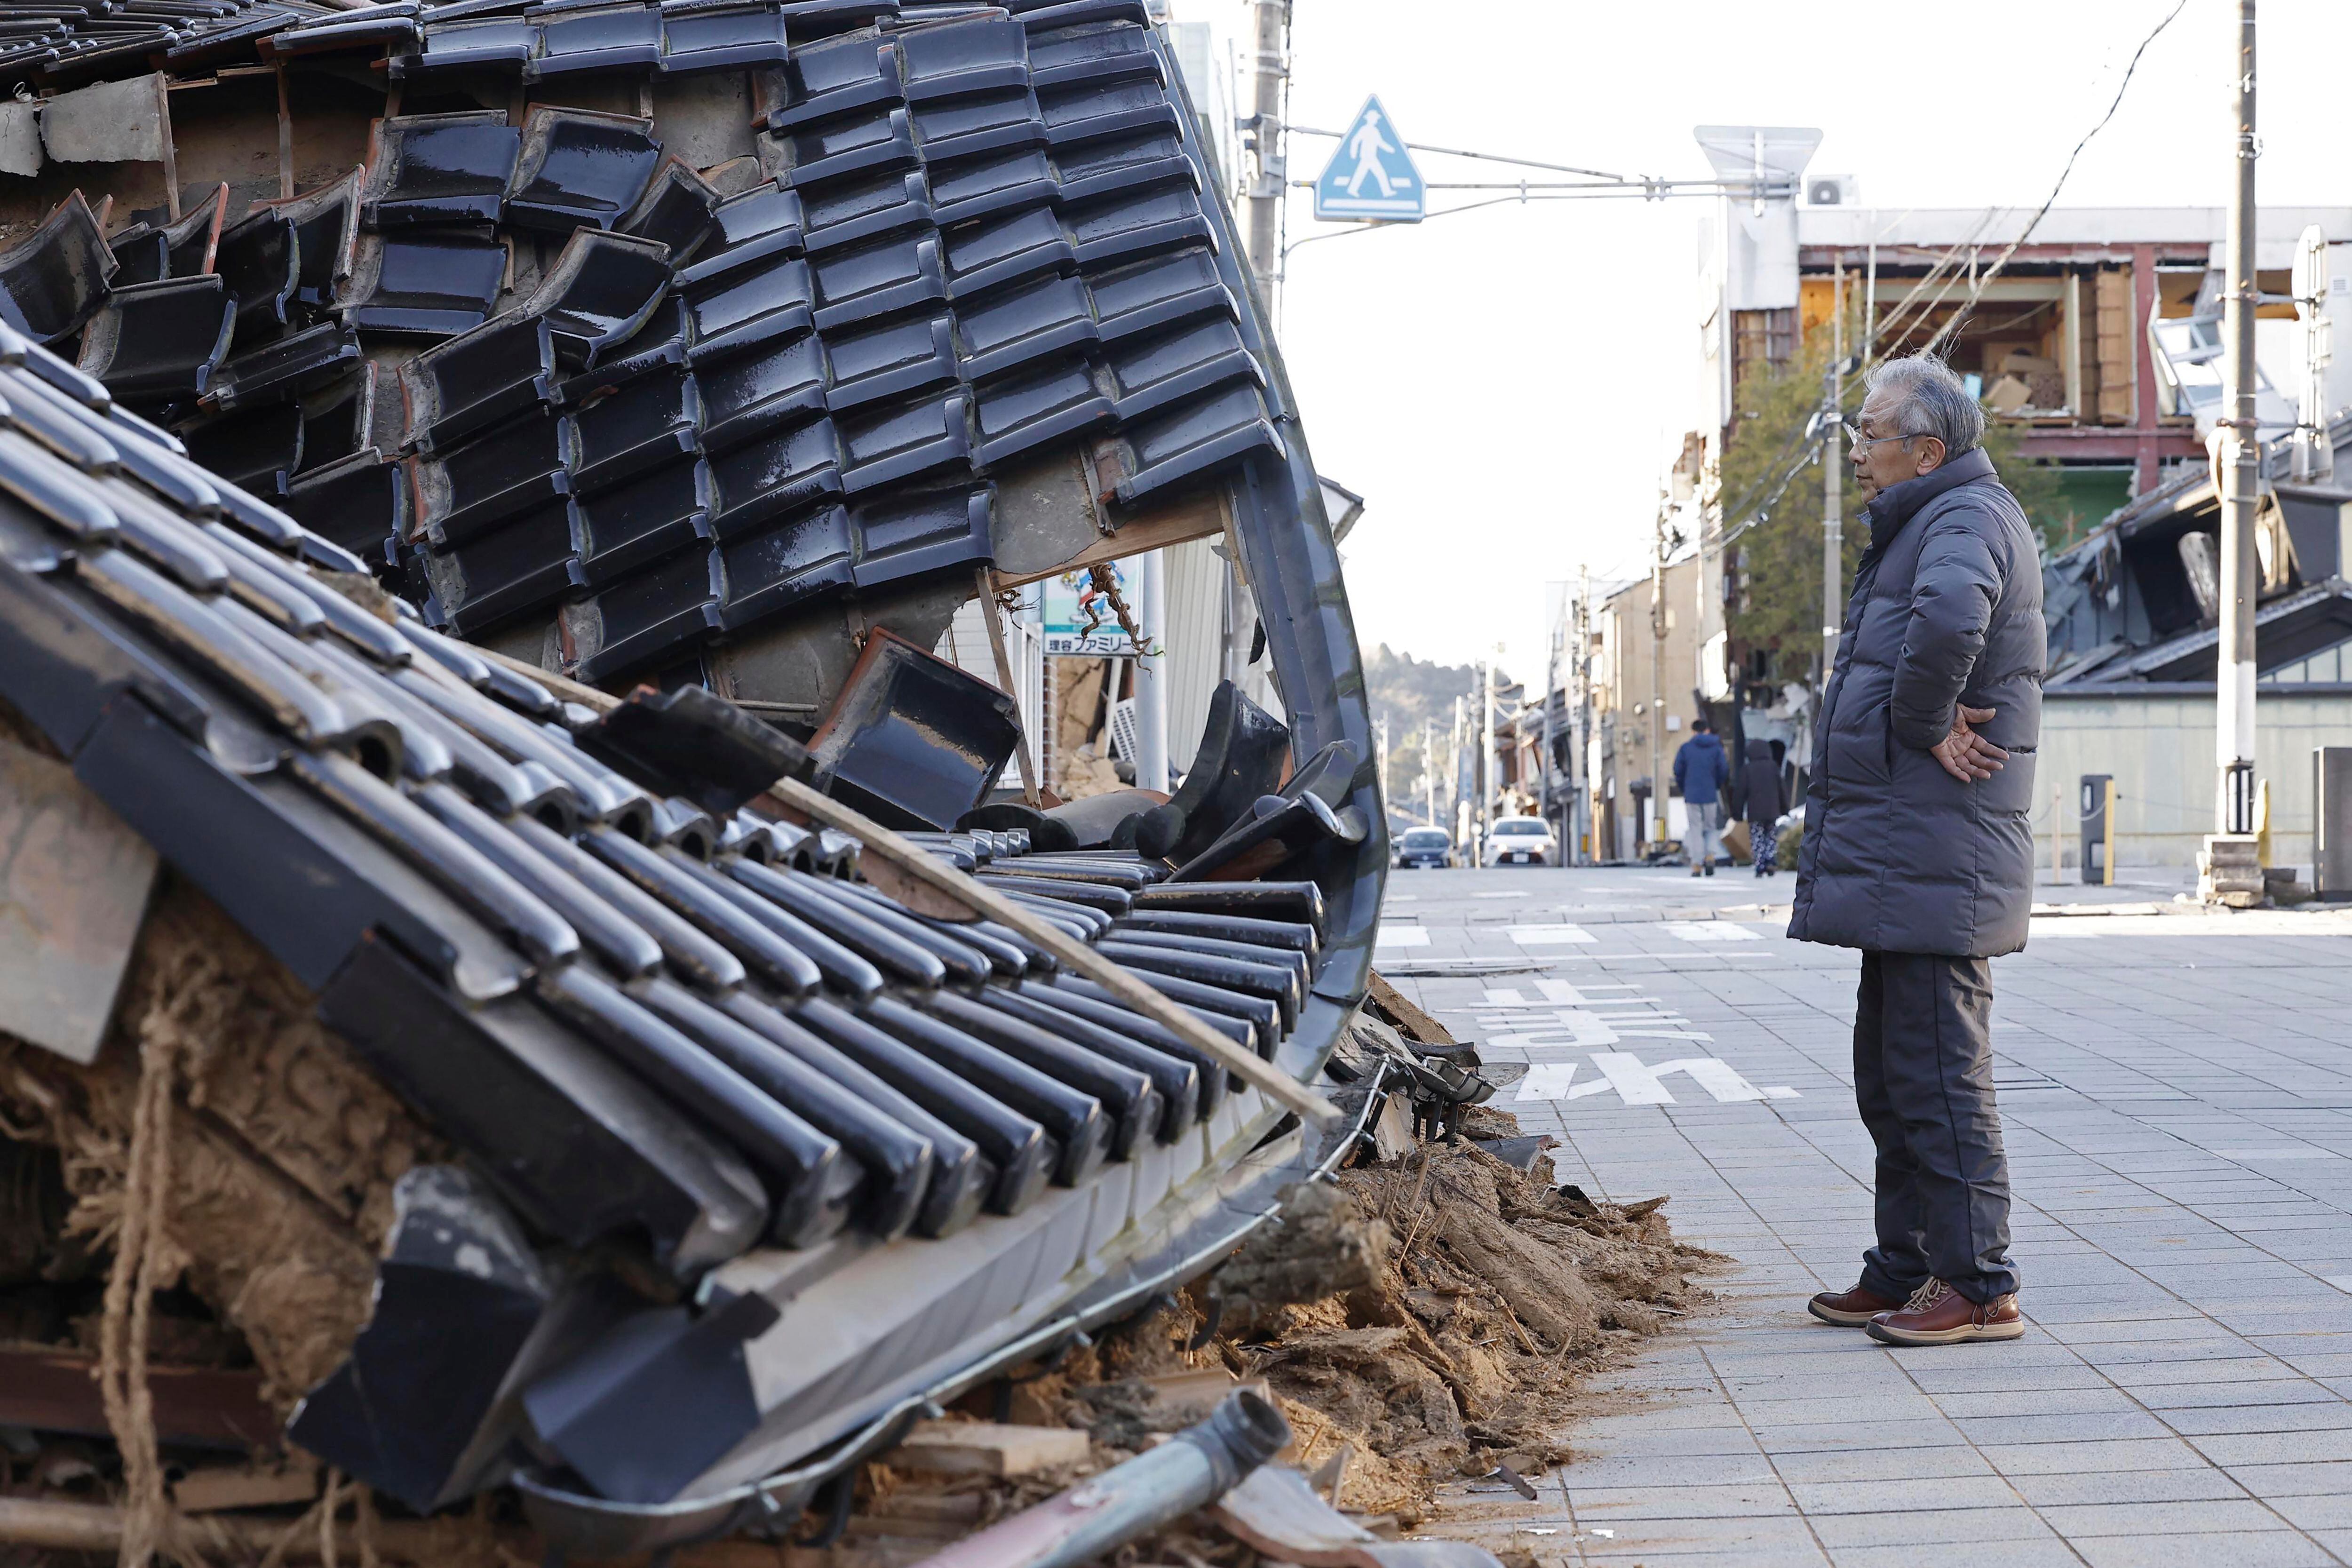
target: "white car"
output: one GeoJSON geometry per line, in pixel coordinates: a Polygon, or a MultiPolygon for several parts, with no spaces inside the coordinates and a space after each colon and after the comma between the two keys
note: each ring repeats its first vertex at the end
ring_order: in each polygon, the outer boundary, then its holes
{"type": "Polygon", "coordinates": [[[1481,866],[1495,867],[1514,863],[1556,866],[1559,862],[1559,845],[1550,826],[1539,817],[1514,816],[1497,819],[1485,839],[1480,860],[1481,866]]]}

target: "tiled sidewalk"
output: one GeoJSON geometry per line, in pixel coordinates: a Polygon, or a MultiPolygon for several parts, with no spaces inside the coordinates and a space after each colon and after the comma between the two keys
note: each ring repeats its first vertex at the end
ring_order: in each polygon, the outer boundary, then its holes
{"type": "Polygon", "coordinates": [[[1548,1563],[1913,1564],[1952,1554],[1984,1564],[2250,1565],[2352,1563],[2352,935],[2154,935],[2144,923],[2103,921],[2090,940],[2049,940],[1996,965],[1998,1073],[2017,1203],[2013,1227],[2031,1331],[2020,1343],[1895,1352],[1804,1316],[1807,1294],[1851,1284],[1869,1233],[1869,1144],[1851,1106],[1848,1043],[1855,956],[1780,940],[1776,925],[1750,921],[1757,941],[1698,941],[1662,924],[1588,922],[1591,942],[1519,947],[1506,925],[1587,919],[1574,906],[1649,899],[1647,889],[1575,889],[1580,873],[1547,872],[1544,886],[1491,872],[1400,882],[1429,939],[1382,957],[1384,972],[1474,964],[1486,973],[1402,976],[1418,1000],[1481,1041],[1504,1041],[1545,1020],[1538,986],[1563,984],[1640,1062],[1713,1055],[1750,1085],[1793,1088],[1795,1097],[1719,1100],[1686,1077],[1664,1077],[1676,1103],[1642,1106],[1591,1085],[1576,1099],[1497,1102],[1564,1142],[1553,1156],[1561,1178],[1622,1200],[1668,1192],[1678,1234],[1736,1260],[1711,1281],[1725,1305],[1658,1342],[1596,1394],[1599,1414],[1570,1433],[1580,1456],[1530,1503],[1483,1494],[1464,1499],[1447,1532],[1510,1538],[1548,1563]],[[1530,893],[1498,909],[1475,893],[1498,889],[1530,893]]]}

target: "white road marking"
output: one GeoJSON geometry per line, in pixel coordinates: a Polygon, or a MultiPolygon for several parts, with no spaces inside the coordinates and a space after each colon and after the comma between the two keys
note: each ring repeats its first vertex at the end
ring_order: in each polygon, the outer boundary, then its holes
{"type": "Polygon", "coordinates": [[[1572,983],[1547,976],[1530,982],[1541,1000],[1531,1000],[1519,986],[1483,987],[1484,1003],[1473,1007],[1440,1009],[1448,1014],[1471,1014],[1482,1028],[1508,1031],[1489,1036],[1479,1047],[1489,1059],[1524,1061],[1528,1068],[1514,1094],[1515,1101],[1554,1102],[1580,1100],[1615,1089],[1623,1104],[1633,1106],[1677,1103],[1660,1079],[1679,1072],[1721,1104],[1800,1098],[1791,1087],[1753,1085],[1727,1062],[1710,1056],[1684,1058],[1647,1067],[1629,1052],[1591,1050],[1637,1037],[1711,1042],[1707,1033],[1667,1026],[1689,1022],[1630,983],[1572,983]],[[1574,1082],[1581,1065],[1568,1054],[1582,1051],[1603,1076],[1580,1083],[1574,1082]]]}
{"type": "MultiPolygon", "coordinates": [[[[1548,1001],[1568,1005],[1584,1005],[1590,999],[1586,994],[1609,991],[1637,992],[1639,987],[1630,984],[1601,984],[1588,983],[1580,986],[1559,979],[1544,978],[1534,981],[1537,989],[1548,1001]]],[[[1641,1000],[1637,996],[1621,999],[1627,1003],[1641,1000]]]]}
{"type": "Polygon", "coordinates": [[[1418,902],[1418,895],[1390,893],[1384,896],[1383,901],[1384,905],[1390,903],[1418,902]]]}
{"type": "Polygon", "coordinates": [[[1422,927],[1412,925],[1383,926],[1379,930],[1375,947],[1415,948],[1427,946],[1429,942],[1429,932],[1422,927]]]}
{"type": "Polygon", "coordinates": [[[1525,946],[1592,943],[1597,940],[1582,928],[1572,924],[1543,924],[1507,927],[1507,935],[1517,944],[1525,946]]]}
{"type": "Polygon", "coordinates": [[[1524,890],[1481,891],[1473,895],[1476,900],[1517,900],[1531,896],[1524,890]]]}
{"type": "Polygon", "coordinates": [[[1677,1104],[1662,1079],[1680,1072],[1720,1103],[1750,1103],[1763,1100],[1799,1098],[1799,1092],[1786,1086],[1758,1087],[1749,1082],[1728,1063],[1712,1057],[1685,1058],[1647,1067],[1630,1052],[1590,1052],[1590,1058],[1602,1079],[1571,1087],[1577,1063],[1532,1063],[1516,1098],[1519,1100],[1570,1100],[1614,1089],[1623,1105],[1632,1107],[1677,1104]]]}
{"type": "Polygon", "coordinates": [[[1555,1101],[1572,1100],[1605,1092],[1612,1086],[1606,1079],[1595,1079],[1580,1085],[1570,1086],[1580,1064],[1569,1062],[1533,1065],[1521,1083],[1517,1100],[1555,1101]]]}
{"type": "Polygon", "coordinates": [[[1552,1013],[1547,1022],[1555,1026],[1523,1027],[1515,1032],[1490,1036],[1483,1049],[1486,1054],[1526,1052],[1613,1045],[1619,1043],[1620,1034],[1607,1022],[1588,1012],[1562,1008],[1552,1013]]]}
{"type": "Polygon", "coordinates": [[[1759,932],[1729,921],[1717,920],[1690,922],[1663,922],[1663,929],[1670,935],[1693,943],[1714,943],[1760,940],[1759,932]]]}

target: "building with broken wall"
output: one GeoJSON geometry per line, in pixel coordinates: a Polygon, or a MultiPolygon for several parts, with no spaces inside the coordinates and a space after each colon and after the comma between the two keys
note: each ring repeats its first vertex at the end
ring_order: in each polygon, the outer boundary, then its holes
{"type": "MultiPolygon", "coordinates": [[[[2052,208],[2026,233],[2031,208],[1916,209],[1888,215],[1864,205],[1855,181],[1810,169],[1819,133],[1797,128],[1707,127],[1698,136],[1719,174],[1754,189],[1719,201],[1701,243],[1701,405],[1669,498],[1701,542],[1687,567],[1696,647],[1668,653],[1670,692],[1707,711],[1739,752],[1752,734],[1778,742],[1800,798],[1820,647],[1745,647],[1730,636],[1723,607],[1738,600],[1741,561],[1716,479],[1742,376],[1785,364],[1843,309],[1848,352],[1867,341],[1880,358],[1937,344],[2032,461],[2053,465],[2057,510],[2034,520],[2055,553],[2047,591],[2053,661],[2043,750],[2037,833],[2058,827],[2063,859],[2074,863],[2077,777],[2113,773],[2124,795],[2121,851],[2124,860],[2185,865],[2211,821],[2212,566],[2219,521],[2206,451],[2220,407],[2222,208],[2052,208]]],[[[2352,407],[2352,361],[2313,356],[2311,321],[2328,332],[2352,310],[2352,208],[2268,208],[2260,215],[2258,348],[2266,464],[2262,772],[2270,782],[2273,854],[2284,864],[2309,858],[2311,747],[2346,742],[2352,718],[2329,661],[2345,560],[2334,480],[2296,479],[2291,432],[2352,407]],[[2332,279],[2315,308],[2294,300],[2296,254],[2307,230],[2321,237],[2332,279]]],[[[1607,816],[1611,752],[1622,757],[1631,703],[1597,676],[1591,758],[1596,822],[1607,816]]],[[[1818,518],[1817,470],[1806,469],[1777,504],[1818,518]]],[[[1596,624],[1597,668],[1613,669],[1614,599],[1596,624]]],[[[1602,854],[1627,852],[1622,829],[1601,838],[1602,854]]],[[[1646,584],[1618,597],[1646,601],[1646,584]]]]}
{"type": "Polygon", "coordinates": [[[0,55],[30,92],[43,161],[16,185],[0,287],[0,679],[13,808],[61,858],[13,859],[6,896],[37,949],[9,961],[72,983],[7,993],[7,1157],[31,1172],[31,1265],[0,1282],[41,1336],[0,1380],[0,1425],[110,1431],[89,1372],[122,1383],[174,1342],[97,1308],[109,1273],[219,1354],[153,1416],[166,1444],[295,1443],[415,1510],[511,1485],[554,1550],[603,1556],[792,1520],[931,1404],[1135,1310],[1216,1259],[1325,1149],[1268,1095],[1317,1074],[1363,990],[1386,856],[1360,670],[1321,485],[1165,40],[1133,0],[993,8],[867,0],[330,9],[268,0],[187,15],[47,18],[0,55]],[[1022,706],[935,648],[985,590],[1192,541],[1227,552],[1276,712],[1214,685],[1182,787],[1041,810],[1010,790],[1022,706]],[[65,128],[92,89],[153,106],[127,162],[83,161],[65,128]]]}
{"type": "MultiPolygon", "coordinates": [[[[2087,538],[2046,563],[2044,591],[2053,665],[2044,688],[2041,832],[2058,823],[2056,859],[2079,866],[2077,784],[2084,775],[2113,775],[2120,797],[2116,829],[2119,863],[2190,865],[2212,824],[2221,503],[2210,471],[2187,467],[2157,490],[2125,506],[2087,538]]],[[[2297,457],[2289,437],[2264,442],[2257,539],[2257,767],[2271,865],[2310,868],[2316,805],[2314,750],[2352,745],[2352,587],[2345,580],[2352,537],[2352,492],[2331,476],[2296,479],[2297,457]]],[[[2352,420],[2336,419],[2326,432],[2335,461],[2352,461],[2352,420]]]]}

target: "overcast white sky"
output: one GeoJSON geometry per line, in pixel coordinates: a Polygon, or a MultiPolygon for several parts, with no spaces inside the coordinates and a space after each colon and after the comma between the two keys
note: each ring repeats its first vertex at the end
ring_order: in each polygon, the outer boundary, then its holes
{"type": "MultiPolygon", "coordinates": [[[[1662,469],[1690,424],[1697,362],[1696,228],[1703,201],[1517,204],[1308,245],[1291,255],[1279,331],[1319,471],[1367,497],[1368,510],[1343,552],[1361,642],[1458,662],[1507,644],[1506,665],[1528,678],[1540,671],[1546,581],[1640,569],[1662,469]]],[[[2105,109],[2131,52],[2176,0],[2021,0],[1829,6],[1782,0],[1488,0],[1477,6],[1418,0],[1295,0],[1291,123],[1340,130],[1370,91],[1410,140],[1618,171],[1705,178],[1696,123],[1811,125],[1825,132],[1811,172],[1857,175],[1863,202],[1891,217],[1910,207],[2040,204],[2074,143],[2105,109]]],[[[2193,0],[2146,54],[2117,117],[2082,154],[2062,205],[2219,205],[2227,196],[2234,0],[2193,0]]],[[[2342,0],[2265,0],[2261,80],[2262,199],[2284,205],[2352,205],[2352,124],[2341,82],[2352,58],[2352,6],[2342,0]]],[[[1178,19],[1212,21],[1240,52],[1249,40],[1247,0],[1173,0],[1178,19]]],[[[1421,155],[1428,181],[1496,178],[1492,168],[1421,155]]],[[[1294,139],[1292,176],[1313,178],[1333,143],[1294,139]]],[[[1293,244],[1321,230],[1297,191],[1288,218],[1293,244]]]]}

